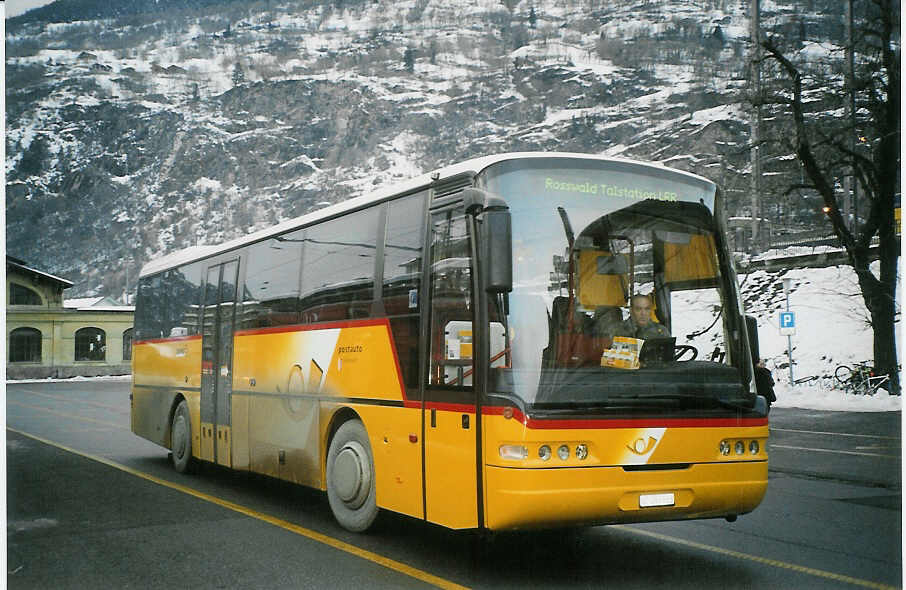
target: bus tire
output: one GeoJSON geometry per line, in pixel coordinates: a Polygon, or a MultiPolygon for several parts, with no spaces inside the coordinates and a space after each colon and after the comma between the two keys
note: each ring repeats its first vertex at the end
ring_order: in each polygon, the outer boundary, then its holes
{"type": "Polygon", "coordinates": [[[198,464],[192,455],[192,435],[190,414],[186,400],[182,400],[174,413],[171,426],[171,459],[174,469],[180,473],[194,473],[198,464]]]}
{"type": "Polygon", "coordinates": [[[365,428],[361,421],[353,419],[343,423],[336,432],[329,446],[326,468],[327,480],[327,493],[330,506],[335,518],[342,527],[352,532],[362,532],[368,529],[374,521],[378,512],[376,501],[374,465],[373,457],[365,428]]]}

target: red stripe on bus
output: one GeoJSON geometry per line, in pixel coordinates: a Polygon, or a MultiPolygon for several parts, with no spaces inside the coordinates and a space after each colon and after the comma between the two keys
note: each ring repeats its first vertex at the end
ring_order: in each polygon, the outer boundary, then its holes
{"type": "Polygon", "coordinates": [[[384,323],[387,330],[388,338],[390,345],[391,352],[393,357],[400,391],[405,407],[410,407],[405,385],[402,374],[397,348],[390,324],[389,319],[385,319],[384,323]]]}
{"type": "Polygon", "coordinates": [[[145,339],[134,342],[134,345],[151,344],[163,343],[172,342],[189,341],[201,339],[201,335],[199,334],[197,335],[183,336],[162,338],[150,339],[145,339]]]}
{"type": "Polygon", "coordinates": [[[465,413],[475,414],[476,410],[476,406],[473,404],[462,404],[439,402],[425,401],[425,410],[435,409],[441,411],[465,413]]]}

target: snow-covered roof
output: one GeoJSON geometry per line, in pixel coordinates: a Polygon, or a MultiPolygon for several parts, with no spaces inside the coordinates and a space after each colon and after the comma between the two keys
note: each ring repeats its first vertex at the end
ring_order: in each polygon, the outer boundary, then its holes
{"type": "Polygon", "coordinates": [[[348,200],[278,224],[271,227],[227,242],[218,246],[193,246],[164,256],[148,263],[141,269],[140,277],[148,276],[176,266],[199,260],[218,253],[225,252],[334,216],[405,193],[465,174],[477,174],[493,164],[514,159],[553,158],[577,158],[610,162],[618,162],[630,165],[671,171],[678,176],[704,184],[713,185],[712,181],[691,173],[667,167],[657,163],[643,162],[629,159],[591,154],[560,152],[513,152],[475,158],[439,169],[365,195],[348,200]]]}
{"type": "Polygon", "coordinates": [[[64,308],[77,308],[94,306],[102,301],[105,297],[90,297],[88,298],[78,298],[65,300],[63,304],[64,308]]]}
{"type": "Polygon", "coordinates": [[[26,265],[24,261],[15,258],[11,256],[7,255],[6,258],[7,265],[22,271],[25,271],[57,283],[61,284],[63,289],[71,287],[74,283],[68,280],[39,270],[26,265]]]}
{"type": "Polygon", "coordinates": [[[115,299],[105,296],[99,297],[77,298],[65,300],[63,306],[66,309],[70,309],[84,311],[101,311],[130,312],[134,311],[134,306],[128,305],[120,305],[115,299]]]}

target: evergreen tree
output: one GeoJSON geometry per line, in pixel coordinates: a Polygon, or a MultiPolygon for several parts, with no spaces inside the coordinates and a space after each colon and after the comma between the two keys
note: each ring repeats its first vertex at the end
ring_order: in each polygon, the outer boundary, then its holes
{"type": "Polygon", "coordinates": [[[245,74],[239,62],[237,61],[234,66],[232,74],[232,81],[235,86],[240,86],[246,82],[245,74]]]}

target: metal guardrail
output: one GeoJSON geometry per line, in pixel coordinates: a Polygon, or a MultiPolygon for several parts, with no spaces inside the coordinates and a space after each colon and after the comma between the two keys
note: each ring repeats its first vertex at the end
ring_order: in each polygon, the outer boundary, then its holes
{"type": "Polygon", "coordinates": [[[770,248],[779,248],[795,246],[811,246],[838,245],[839,241],[836,235],[832,234],[828,235],[825,230],[812,230],[787,234],[779,237],[771,242],[770,248]]]}
{"type": "MultiPolygon", "coordinates": [[[[757,269],[776,270],[794,268],[822,268],[850,263],[846,250],[840,249],[805,254],[757,259],[752,259],[739,267],[740,271],[757,269]]],[[[880,247],[874,243],[869,249],[869,259],[873,261],[878,259],[880,255],[880,247]]]]}

